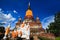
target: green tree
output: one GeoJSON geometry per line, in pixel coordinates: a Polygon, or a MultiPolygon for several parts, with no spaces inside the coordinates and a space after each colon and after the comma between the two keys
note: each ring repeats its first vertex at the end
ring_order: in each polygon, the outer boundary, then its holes
{"type": "Polygon", "coordinates": [[[55,36],[60,36],[60,12],[59,12],[55,14],[55,17],[54,22],[50,23],[48,26],[48,31],[55,34],[55,36]]]}

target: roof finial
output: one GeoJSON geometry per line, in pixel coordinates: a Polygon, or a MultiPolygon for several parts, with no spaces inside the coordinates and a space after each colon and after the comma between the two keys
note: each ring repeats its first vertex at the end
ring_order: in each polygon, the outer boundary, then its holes
{"type": "Polygon", "coordinates": [[[28,5],[30,6],[30,1],[28,5]]]}
{"type": "Polygon", "coordinates": [[[30,1],[28,4],[28,9],[30,9],[31,11],[30,5],[30,1]]]}

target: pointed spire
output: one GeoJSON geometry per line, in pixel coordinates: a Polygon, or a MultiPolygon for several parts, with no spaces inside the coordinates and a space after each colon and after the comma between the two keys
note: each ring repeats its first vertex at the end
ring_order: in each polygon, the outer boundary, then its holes
{"type": "Polygon", "coordinates": [[[30,1],[28,5],[30,6],[30,1]]]}
{"type": "Polygon", "coordinates": [[[28,4],[28,9],[30,9],[31,11],[30,5],[30,1],[28,4]]]}

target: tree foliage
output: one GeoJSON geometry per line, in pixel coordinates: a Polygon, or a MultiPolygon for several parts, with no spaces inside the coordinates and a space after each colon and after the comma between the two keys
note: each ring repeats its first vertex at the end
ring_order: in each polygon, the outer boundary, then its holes
{"type": "Polygon", "coordinates": [[[54,17],[55,17],[54,20],[54,22],[51,22],[48,26],[48,31],[55,34],[55,36],[60,36],[60,12],[59,12],[57,13],[56,13],[54,17]]]}

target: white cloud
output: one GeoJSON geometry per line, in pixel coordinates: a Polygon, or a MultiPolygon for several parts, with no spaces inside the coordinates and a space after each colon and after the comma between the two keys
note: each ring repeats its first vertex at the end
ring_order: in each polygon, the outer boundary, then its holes
{"type": "Polygon", "coordinates": [[[10,23],[14,21],[15,20],[17,20],[10,14],[12,13],[5,14],[4,12],[0,11],[0,22],[6,23],[10,23]]]}
{"type": "Polygon", "coordinates": [[[13,22],[15,23],[19,22],[17,21],[13,22]]]}
{"type": "Polygon", "coordinates": [[[0,23],[6,23],[4,24],[8,23],[4,21],[0,23]]]}
{"type": "Polygon", "coordinates": [[[0,12],[2,10],[0,7],[0,12]]]}
{"type": "Polygon", "coordinates": [[[54,22],[54,16],[50,16],[48,17],[47,17],[42,20],[42,24],[43,28],[45,28],[46,29],[49,24],[49,23],[54,22]]]}
{"type": "Polygon", "coordinates": [[[15,10],[12,11],[17,14],[18,12],[15,10]]]}

